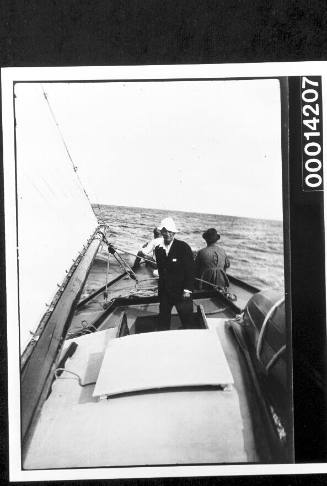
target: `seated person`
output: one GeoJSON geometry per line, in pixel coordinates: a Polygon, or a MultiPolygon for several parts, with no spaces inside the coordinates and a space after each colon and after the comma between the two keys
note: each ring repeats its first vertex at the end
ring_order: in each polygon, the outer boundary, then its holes
{"type": "Polygon", "coordinates": [[[212,290],[214,287],[204,282],[209,282],[222,289],[223,289],[229,286],[229,281],[226,273],[226,269],[229,268],[230,264],[229,260],[224,250],[216,243],[220,238],[220,236],[214,228],[209,228],[202,235],[208,245],[198,252],[195,260],[196,274],[196,278],[204,281],[197,281],[197,285],[198,289],[212,290]]]}
{"type": "Polygon", "coordinates": [[[132,268],[133,272],[139,268],[141,259],[146,257],[146,263],[148,263],[154,267],[156,267],[156,263],[154,251],[157,246],[164,241],[160,231],[158,228],[154,228],[153,232],[154,238],[148,242],[142,245],[142,248],[138,251],[136,259],[132,268]]]}

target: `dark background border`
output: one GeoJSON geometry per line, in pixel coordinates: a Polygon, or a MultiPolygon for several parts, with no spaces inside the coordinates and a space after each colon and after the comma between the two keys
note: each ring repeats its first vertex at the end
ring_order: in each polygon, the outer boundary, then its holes
{"type": "MultiPolygon", "coordinates": [[[[0,63],[1,67],[22,66],[131,65],[232,63],[320,60],[327,60],[327,18],[325,1],[318,0],[289,2],[280,0],[168,0],[2,0],[0,6],[0,63]]],[[[311,362],[316,352],[319,356],[318,371],[322,371],[321,356],[325,357],[321,323],[325,326],[325,307],[321,302],[325,287],[322,260],[322,198],[307,205],[298,192],[296,179],[291,176],[291,218],[292,246],[297,249],[292,262],[294,289],[292,297],[299,328],[294,346],[311,362]],[[300,284],[305,280],[317,289],[316,296],[303,307],[303,290],[300,284]],[[310,326],[314,318],[317,324],[310,326]],[[306,323],[304,333],[301,326],[306,323]]],[[[327,462],[325,437],[326,405],[314,385],[303,378],[301,363],[295,362],[295,446],[297,462],[327,462]],[[312,408],[312,403],[318,404],[316,414],[312,408]]],[[[0,416],[1,422],[0,459],[2,466],[0,478],[8,480],[7,392],[5,319],[3,317],[0,332],[1,361],[0,384],[0,416]]],[[[1,299],[1,315],[5,316],[4,211],[1,203],[2,230],[0,239],[1,299]]],[[[305,484],[309,478],[289,476],[288,478],[275,477],[276,484],[305,484]]],[[[228,485],[244,482],[246,478],[228,478],[228,485]]],[[[3,202],[3,179],[1,175],[0,198],[3,202]]],[[[315,485],[324,479],[314,475],[315,485]]],[[[262,477],[262,483],[271,484],[270,479],[262,477]]],[[[257,485],[259,478],[252,478],[249,482],[257,485]]],[[[194,477],[188,481],[197,484],[194,477]]],[[[295,94],[292,102],[297,103],[295,94]]],[[[146,481],[132,481],[139,484],[146,481]]]]}

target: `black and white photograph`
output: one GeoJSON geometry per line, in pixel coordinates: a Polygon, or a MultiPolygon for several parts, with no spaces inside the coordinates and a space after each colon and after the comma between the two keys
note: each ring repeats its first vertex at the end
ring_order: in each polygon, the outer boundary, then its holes
{"type": "Polygon", "coordinates": [[[197,467],[197,474],[219,475],[227,466],[232,474],[248,474],[249,468],[276,471],[294,465],[293,328],[291,262],[291,175],[294,170],[294,147],[297,143],[299,155],[296,161],[302,193],[311,198],[323,191],[323,80],[317,69],[282,67],[221,68],[194,67],[28,68],[2,70],[7,266],[10,466],[15,480],[72,479],[138,477],[138,467],[144,477],[185,474],[188,468],[197,467]],[[301,136],[293,138],[294,109],[298,109],[301,136]],[[298,105],[290,102],[298,92],[298,105]]]}

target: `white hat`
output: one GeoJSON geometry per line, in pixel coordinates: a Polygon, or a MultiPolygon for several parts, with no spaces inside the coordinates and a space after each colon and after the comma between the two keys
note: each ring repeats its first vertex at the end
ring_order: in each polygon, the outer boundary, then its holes
{"type": "Polygon", "coordinates": [[[168,217],[163,219],[158,227],[159,230],[162,230],[164,227],[168,231],[175,233],[177,232],[177,229],[174,220],[170,217],[168,217]]]}

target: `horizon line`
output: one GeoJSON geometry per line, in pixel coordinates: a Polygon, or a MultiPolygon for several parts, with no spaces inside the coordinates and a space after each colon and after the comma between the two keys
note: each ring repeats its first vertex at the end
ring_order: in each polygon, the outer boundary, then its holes
{"type": "Polygon", "coordinates": [[[91,205],[97,206],[98,205],[113,207],[121,207],[143,209],[176,212],[188,213],[199,214],[210,215],[230,217],[238,218],[251,219],[255,219],[271,221],[283,222],[283,216],[279,219],[276,218],[245,216],[227,214],[219,213],[221,214],[215,213],[207,213],[196,211],[190,211],[175,209],[167,209],[151,207],[139,206],[132,206],[120,204],[116,204],[98,203],[91,202],[91,205]]]}

